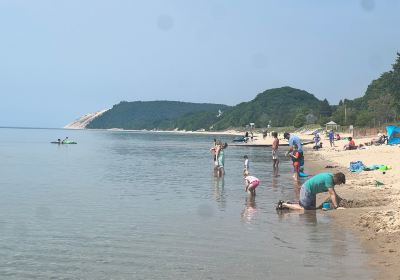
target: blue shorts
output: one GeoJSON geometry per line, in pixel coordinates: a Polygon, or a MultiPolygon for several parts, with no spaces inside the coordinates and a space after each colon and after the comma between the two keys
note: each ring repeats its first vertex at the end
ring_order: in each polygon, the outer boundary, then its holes
{"type": "Polygon", "coordinates": [[[302,185],[300,191],[300,196],[299,203],[304,209],[309,210],[315,210],[316,208],[316,195],[311,193],[307,191],[304,185],[302,185]]]}

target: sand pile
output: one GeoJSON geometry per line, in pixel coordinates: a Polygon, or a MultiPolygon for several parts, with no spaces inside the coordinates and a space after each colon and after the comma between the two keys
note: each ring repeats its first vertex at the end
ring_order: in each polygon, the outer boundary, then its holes
{"type": "Polygon", "coordinates": [[[389,233],[400,232],[400,213],[396,210],[388,210],[384,211],[382,210],[380,211],[371,211],[365,214],[360,217],[359,225],[365,227],[369,228],[378,233],[382,232],[389,233]]]}

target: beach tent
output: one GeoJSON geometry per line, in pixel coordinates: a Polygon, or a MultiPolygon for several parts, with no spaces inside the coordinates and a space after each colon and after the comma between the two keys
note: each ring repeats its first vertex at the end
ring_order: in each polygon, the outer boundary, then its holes
{"type": "Polygon", "coordinates": [[[326,130],[329,131],[330,129],[337,130],[338,128],[338,124],[332,121],[331,121],[327,123],[326,124],[326,130]]]}
{"type": "Polygon", "coordinates": [[[388,144],[400,144],[400,127],[394,126],[388,126],[386,127],[388,138],[388,144]]]}

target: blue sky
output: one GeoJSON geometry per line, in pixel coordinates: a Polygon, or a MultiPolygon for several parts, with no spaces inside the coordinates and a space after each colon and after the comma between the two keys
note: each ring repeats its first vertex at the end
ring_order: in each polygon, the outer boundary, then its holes
{"type": "Polygon", "coordinates": [[[308,1],[288,0],[271,1],[263,0],[246,1],[226,0],[171,1],[99,0],[0,0],[0,95],[0,126],[61,127],[84,114],[108,108],[121,101],[171,100],[201,103],[219,103],[232,105],[251,100],[263,90],[287,85],[308,91],[320,99],[327,98],[332,105],[344,98],[352,99],[363,95],[369,83],[391,68],[400,49],[400,0],[338,0],[330,1],[312,0],[308,1]]]}

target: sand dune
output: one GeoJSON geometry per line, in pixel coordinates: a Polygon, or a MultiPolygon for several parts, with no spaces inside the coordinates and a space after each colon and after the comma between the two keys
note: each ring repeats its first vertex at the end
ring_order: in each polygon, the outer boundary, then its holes
{"type": "Polygon", "coordinates": [[[72,129],[83,129],[94,119],[98,117],[108,110],[109,109],[107,109],[100,111],[86,114],[78,119],[69,124],[68,124],[63,128],[72,129]]]}

